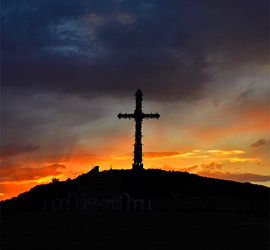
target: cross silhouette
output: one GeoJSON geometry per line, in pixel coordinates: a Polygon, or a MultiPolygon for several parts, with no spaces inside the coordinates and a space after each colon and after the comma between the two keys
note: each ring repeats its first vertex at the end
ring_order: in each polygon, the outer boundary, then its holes
{"type": "Polygon", "coordinates": [[[142,98],[143,94],[141,90],[139,89],[138,89],[135,94],[136,105],[135,108],[134,113],[130,114],[124,113],[119,113],[118,116],[119,119],[123,118],[126,119],[134,119],[135,121],[135,137],[134,152],[134,156],[132,168],[133,169],[137,170],[138,169],[143,169],[142,158],[142,145],[141,141],[142,137],[142,125],[143,119],[155,118],[157,119],[161,116],[157,113],[152,114],[154,113],[147,114],[143,113],[142,108],[142,98]]]}

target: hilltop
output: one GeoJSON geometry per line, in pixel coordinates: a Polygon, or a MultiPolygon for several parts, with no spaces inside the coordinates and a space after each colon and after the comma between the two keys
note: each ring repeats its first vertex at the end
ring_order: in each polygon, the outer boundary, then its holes
{"type": "Polygon", "coordinates": [[[83,203],[82,196],[89,199],[88,192],[97,193],[99,197],[106,193],[104,189],[114,190],[114,195],[119,197],[121,193],[128,193],[132,199],[140,199],[146,202],[150,200],[154,211],[237,211],[243,213],[267,213],[269,210],[269,188],[264,186],[256,185],[249,183],[243,183],[203,177],[185,172],[173,171],[167,171],[155,169],[141,170],[111,170],[99,172],[96,168],[85,174],[80,175],[76,179],[36,186],[29,191],[11,199],[1,202],[2,211],[44,211],[44,200],[50,202],[55,199],[66,199],[70,193],[76,193],[79,197],[79,210],[83,210],[83,203]]]}

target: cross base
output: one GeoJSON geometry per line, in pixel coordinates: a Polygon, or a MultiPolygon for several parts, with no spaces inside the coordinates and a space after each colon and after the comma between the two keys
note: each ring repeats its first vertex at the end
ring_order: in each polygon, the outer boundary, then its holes
{"type": "Polygon", "coordinates": [[[132,169],[135,170],[143,170],[144,168],[143,169],[143,164],[139,165],[135,164],[132,164],[132,169]]]}

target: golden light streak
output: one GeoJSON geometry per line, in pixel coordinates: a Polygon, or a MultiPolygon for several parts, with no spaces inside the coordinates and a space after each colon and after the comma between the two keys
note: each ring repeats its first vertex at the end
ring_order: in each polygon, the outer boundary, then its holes
{"type": "Polygon", "coordinates": [[[234,157],[236,158],[232,158],[231,157],[230,162],[235,163],[237,162],[246,163],[248,159],[247,158],[239,157],[234,157]]]}
{"type": "Polygon", "coordinates": [[[239,150],[226,151],[224,150],[208,150],[207,152],[211,153],[224,155],[237,154],[241,154],[245,153],[245,151],[239,150]]]}

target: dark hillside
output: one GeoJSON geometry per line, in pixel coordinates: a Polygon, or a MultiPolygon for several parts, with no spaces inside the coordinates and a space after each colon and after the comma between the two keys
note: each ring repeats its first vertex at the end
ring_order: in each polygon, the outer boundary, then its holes
{"type": "Polygon", "coordinates": [[[102,188],[99,183],[109,183],[113,182],[119,189],[119,194],[124,193],[128,193],[132,199],[143,199],[146,201],[151,200],[154,210],[186,210],[190,211],[197,210],[235,210],[249,212],[261,212],[265,213],[269,211],[269,188],[264,186],[250,184],[203,177],[185,172],[164,171],[160,170],[149,169],[136,171],[132,170],[112,170],[100,172],[92,170],[86,174],[80,175],[76,179],[36,186],[28,192],[23,193],[16,197],[1,203],[2,211],[42,211],[44,206],[44,200],[51,201],[56,198],[61,199],[67,199],[68,194],[74,192],[78,194],[86,193],[90,186],[93,187],[88,183],[94,183],[96,188],[102,188]]]}
{"type": "Polygon", "coordinates": [[[139,171],[125,170],[115,170],[118,175],[123,179],[123,192],[128,192],[136,196],[151,197],[159,197],[168,198],[172,196],[178,198],[182,198],[192,196],[197,196],[209,192],[230,197],[253,200],[269,200],[269,188],[264,186],[256,185],[249,183],[241,183],[233,181],[229,181],[198,176],[199,175],[191,174],[184,172],[174,171],[176,172],[150,169],[148,170],[139,171]]]}

